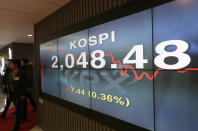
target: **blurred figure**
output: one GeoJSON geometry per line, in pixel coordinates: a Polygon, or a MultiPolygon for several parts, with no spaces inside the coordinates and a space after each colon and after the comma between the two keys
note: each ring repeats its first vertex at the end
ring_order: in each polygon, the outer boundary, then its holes
{"type": "Polygon", "coordinates": [[[31,62],[28,60],[30,59],[24,58],[21,60],[21,65],[22,65],[21,69],[25,72],[26,72],[27,76],[27,90],[26,94],[27,100],[28,98],[30,102],[34,109],[33,110],[34,113],[36,110],[36,104],[35,99],[34,99],[32,94],[34,86],[34,69],[31,62]]]}
{"type": "Polygon", "coordinates": [[[27,118],[27,116],[26,109],[24,108],[27,103],[26,98],[27,84],[27,77],[26,72],[20,69],[20,61],[18,60],[12,60],[10,64],[10,67],[13,71],[12,75],[11,90],[13,93],[14,102],[16,107],[16,118],[13,130],[11,131],[17,131],[19,128],[19,124],[20,126],[21,119],[26,120],[27,118]]]}
{"type": "Polygon", "coordinates": [[[11,71],[10,68],[10,60],[8,60],[8,63],[5,68],[5,73],[2,80],[3,92],[4,94],[8,93],[8,89],[9,79],[9,75],[11,71]]]}
{"type": "Polygon", "coordinates": [[[5,71],[5,75],[3,77],[3,84],[4,92],[8,93],[7,94],[6,105],[3,112],[2,113],[0,117],[1,118],[5,119],[6,115],[11,103],[13,100],[13,92],[11,90],[11,85],[12,75],[12,71],[10,67],[11,60],[8,60],[8,63],[5,71]]]}

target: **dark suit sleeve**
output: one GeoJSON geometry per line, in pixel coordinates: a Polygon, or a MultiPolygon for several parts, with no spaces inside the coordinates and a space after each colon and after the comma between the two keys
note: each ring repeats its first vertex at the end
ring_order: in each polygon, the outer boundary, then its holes
{"type": "Polygon", "coordinates": [[[9,74],[9,70],[7,69],[6,68],[5,73],[2,80],[2,84],[7,85],[8,84],[9,74]]]}
{"type": "Polygon", "coordinates": [[[21,82],[21,86],[20,84],[21,88],[21,95],[24,95],[25,96],[27,89],[27,85],[28,85],[26,72],[22,71],[20,76],[21,82]]]}
{"type": "Polygon", "coordinates": [[[32,88],[33,76],[33,68],[32,67],[28,67],[26,72],[27,78],[27,88],[32,88]]]}

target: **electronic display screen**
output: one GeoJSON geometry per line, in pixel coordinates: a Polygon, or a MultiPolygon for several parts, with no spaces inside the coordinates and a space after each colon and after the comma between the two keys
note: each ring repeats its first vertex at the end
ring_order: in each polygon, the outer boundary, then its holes
{"type": "MultiPolygon", "coordinates": [[[[91,79],[91,91],[92,89],[91,97],[92,95],[91,104],[91,109],[101,112],[120,119],[136,125],[138,125],[147,129],[153,130],[154,119],[153,112],[153,82],[145,78],[142,79],[141,82],[137,80],[132,72],[128,70],[127,74],[124,78],[119,70],[91,70],[90,74],[91,78],[93,77],[94,79],[91,79]],[[141,115],[141,119],[139,119],[140,117],[141,115]]],[[[151,71],[146,70],[150,76],[154,73],[151,71]]],[[[139,74],[143,73],[143,71],[136,71],[138,75],[139,74]]]]}
{"type": "MultiPolygon", "coordinates": [[[[175,45],[174,41],[172,46],[166,47],[166,51],[174,53],[168,54],[165,55],[172,56],[164,59],[165,63],[167,64],[179,66],[179,65],[175,63],[181,63],[181,69],[184,69],[184,72],[167,70],[169,71],[161,71],[154,80],[155,96],[155,119],[156,131],[166,131],[170,130],[175,131],[196,131],[198,128],[197,124],[198,122],[198,83],[197,79],[198,73],[198,36],[197,38],[198,30],[198,26],[197,22],[198,18],[197,12],[198,12],[198,0],[175,0],[175,1],[153,8],[153,23],[154,45],[155,48],[159,43],[170,40],[182,40],[188,44],[180,44],[175,45]]],[[[156,57],[159,54],[155,54],[156,57]]]]}
{"type": "MultiPolygon", "coordinates": [[[[60,38],[58,38],[58,44],[57,48],[58,52],[59,64],[61,69],[73,69],[77,68],[79,69],[83,68],[84,69],[88,69],[90,65],[86,64],[86,67],[81,65],[82,64],[77,64],[76,62],[82,53],[86,54],[85,55],[85,58],[88,62],[89,57],[88,52],[88,46],[87,44],[89,43],[88,38],[88,29],[86,30],[80,31],[60,38]],[[65,63],[66,62],[68,63],[65,63]]],[[[84,58],[83,56],[82,60],[84,58]]]]}
{"type": "Polygon", "coordinates": [[[53,68],[51,67],[55,65],[54,64],[52,60],[55,60],[55,62],[58,62],[55,57],[57,56],[57,50],[54,50],[54,46],[57,46],[57,40],[54,40],[43,44],[41,44],[40,49],[40,54],[41,72],[41,91],[54,96],[59,97],[59,79],[58,68],[53,68]]]}
{"type": "MultiPolygon", "coordinates": [[[[152,70],[153,61],[152,60],[152,22],[151,9],[150,9],[134,14],[130,15],[126,17],[122,18],[93,27],[89,29],[89,34],[91,37],[94,36],[98,36],[97,42],[98,43],[93,46],[89,46],[89,48],[90,52],[94,52],[96,50],[101,50],[103,51],[105,55],[104,60],[105,58],[105,63],[104,67],[101,68],[104,69],[121,69],[122,67],[126,68],[127,65],[129,65],[135,69],[150,69],[152,70]],[[145,58],[144,62],[142,63],[135,64],[135,61],[129,62],[132,60],[136,60],[137,57],[142,57],[142,59],[145,58]],[[122,65],[118,65],[117,63],[117,68],[111,68],[115,66],[112,64],[116,64],[118,60],[122,63],[122,65]],[[142,54],[139,54],[133,52],[138,50],[141,50],[142,54]],[[138,46],[134,48],[133,49],[134,46],[138,46]],[[144,56],[141,55],[143,54],[144,56]]],[[[94,68],[92,64],[90,68],[97,69],[95,68],[94,68]]]]}
{"type": "Polygon", "coordinates": [[[89,78],[90,78],[89,74],[90,74],[89,70],[85,69],[73,69],[75,70],[69,69],[67,69],[63,71],[60,71],[60,98],[71,102],[82,106],[88,108],[90,108],[90,98],[87,94],[90,90],[90,85],[89,78]]]}
{"type": "Polygon", "coordinates": [[[187,73],[183,74],[179,73],[176,71],[163,71],[159,73],[158,78],[154,80],[155,94],[155,111],[156,131],[164,131],[171,130],[178,131],[176,130],[185,131],[197,131],[198,113],[198,105],[197,101],[198,97],[198,91],[197,87],[198,83],[197,78],[198,72],[194,71],[190,71],[187,73]]]}
{"type": "Polygon", "coordinates": [[[198,40],[196,36],[198,33],[198,25],[196,21],[198,17],[196,10],[198,10],[198,1],[194,0],[186,2],[183,0],[177,0],[172,2],[149,9],[117,19],[112,21],[70,34],[40,45],[41,79],[41,91],[45,93],[90,109],[119,119],[146,129],[159,131],[176,130],[185,131],[190,130],[194,131],[198,128],[197,124],[198,120],[198,104],[196,101],[198,97],[198,83],[195,78],[198,74],[198,62],[196,59],[198,56],[198,40]]]}

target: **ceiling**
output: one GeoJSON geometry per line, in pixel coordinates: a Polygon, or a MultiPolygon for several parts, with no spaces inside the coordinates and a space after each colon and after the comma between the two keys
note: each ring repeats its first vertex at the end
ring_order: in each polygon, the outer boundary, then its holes
{"type": "Polygon", "coordinates": [[[34,31],[33,28],[35,23],[36,23],[56,10],[71,0],[0,0],[0,48],[1,48],[13,42],[32,43],[34,42],[34,36],[28,37],[29,34],[34,35],[34,31]]]}

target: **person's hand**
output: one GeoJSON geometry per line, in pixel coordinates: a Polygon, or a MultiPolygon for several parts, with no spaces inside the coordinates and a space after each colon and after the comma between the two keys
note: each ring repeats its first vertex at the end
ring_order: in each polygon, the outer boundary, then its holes
{"type": "Polygon", "coordinates": [[[21,100],[24,100],[25,98],[25,96],[23,95],[21,95],[21,100]]]}

